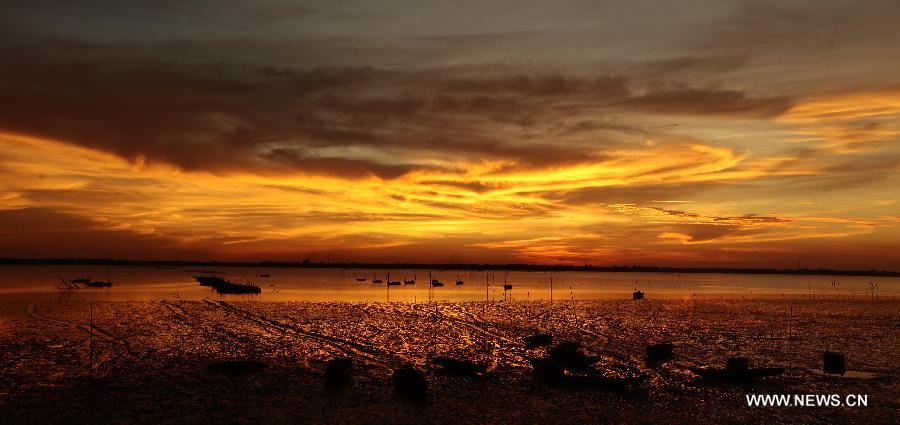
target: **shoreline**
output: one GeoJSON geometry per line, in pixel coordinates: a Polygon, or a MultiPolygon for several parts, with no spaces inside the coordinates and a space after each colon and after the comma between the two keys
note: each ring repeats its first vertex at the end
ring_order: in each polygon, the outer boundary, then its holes
{"type": "Polygon", "coordinates": [[[269,261],[196,261],[174,260],[128,260],[101,258],[43,258],[39,259],[27,258],[0,258],[0,266],[109,266],[151,268],[219,267],[292,268],[374,270],[403,269],[438,270],[511,271],[544,272],[552,271],[557,272],[650,273],[685,274],[734,274],[759,275],[847,276],[900,277],[900,271],[874,270],[809,269],[739,268],[647,266],[633,265],[628,266],[572,265],[505,264],[453,263],[362,263],[352,262],[348,263],[269,261]]]}

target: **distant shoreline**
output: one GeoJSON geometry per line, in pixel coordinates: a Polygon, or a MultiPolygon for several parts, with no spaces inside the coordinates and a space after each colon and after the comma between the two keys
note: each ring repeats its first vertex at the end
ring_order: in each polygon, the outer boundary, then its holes
{"type": "Polygon", "coordinates": [[[40,259],[0,258],[0,265],[88,265],[150,267],[245,267],[278,268],[339,268],[362,269],[422,269],[445,270],[499,270],[522,271],[577,271],[627,273],[637,272],[648,273],[674,273],[745,274],[800,275],[867,276],[888,277],[900,277],[900,272],[880,270],[844,270],[822,269],[769,269],[747,268],[708,268],[645,266],[553,265],[519,264],[415,263],[336,263],[304,261],[295,262],[283,261],[261,261],[255,262],[233,261],[138,260],[120,260],[105,258],[46,258],[40,259]]]}

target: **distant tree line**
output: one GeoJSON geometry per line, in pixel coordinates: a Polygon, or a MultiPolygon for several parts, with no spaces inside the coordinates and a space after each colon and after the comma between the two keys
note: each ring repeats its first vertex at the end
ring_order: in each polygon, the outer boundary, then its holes
{"type": "Polygon", "coordinates": [[[879,270],[854,270],[816,269],[731,268],[709,267],[698,268],[631,265],[611,266],[589,265],[487,264],[457,263],[385,263],[335,262],[316,262],[306,259],[299,261],[196,261],[174,260],[126,260],[106,258],[41,258],[33,259],[11,258],[0,258],[0,265],[87,265],[149,267],[251,267],[274,268],[339,268],[362,269],[422,269],[445,270],[499,270],[522,271],[582,271],[624,273],[633,272],[656,273],[704,273],[811,275],[878,276],[887,277],[900,277],[900,272],[879,270]]]}

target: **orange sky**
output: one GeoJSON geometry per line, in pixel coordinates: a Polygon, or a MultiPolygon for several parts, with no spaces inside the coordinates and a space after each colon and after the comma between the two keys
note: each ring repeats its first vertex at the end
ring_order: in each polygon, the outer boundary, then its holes
{"type": "MultiPolygon", "coordinates": [[[[95,11],[87,22],[46,15],[22,5],[5,13],[0,52],[9,65],[0,74],[0,257],[97,257],[175,259],[567,263],[756,267],[900,268],[900,77],[889,71],[900,65],[896,47],[898,7],[875,1],[867,8],[823,8],[801,2],[791,8],[716,1],[716,7],[686,11],[674,21],[625,9],[611,15],[584,5],[548,10],[545,5],[525,3],[518,12],[479,27],[478,10],[451,16],[439,10],[371,10],[359,4],[363,17],[326,10],[325,3],[279,18],[218,11],[196,16],[162,7],[153,22],[139,21],[117,9],[95,11]],[[609,40],[607,32],[617,33],[621,42],[587,43],[583,39],[609,40]],[[615,18],[629,20],[647,32],[620,26],[615,18]],[[435,26],[420,25],[408,16],[435,21],[435,26]]],[[[276,12],[280,2],[262,2],[276,12]]]]}

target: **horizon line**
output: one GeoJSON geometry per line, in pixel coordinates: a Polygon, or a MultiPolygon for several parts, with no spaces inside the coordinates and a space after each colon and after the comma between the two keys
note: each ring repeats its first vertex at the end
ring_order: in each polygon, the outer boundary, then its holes
{"type": "Polygon", "coordinates": [[[596,265],[587,263],[583,265],[561,264],[505,263],[444,263],[376,262],[338,262],[316,261],[305,259],[297,261],[273,260],[244,261],[234,260],[159,260],[96,258],[49,257],[45,258],[22,258],[0,257],[0,265],[84,265],[163,266],[189,266],[214,265],[224,267],[238,267],[261,266],[281,268],[367,268],[372,269],[409,268],[461,270],[485,270],[494,269],[520,271],[586,271],[611,272],[702,273],[831,275],[900,277],[900,271],[869,269],[856,269],[798,268],[794,269],[741,267],[686,267],[647,265],[596,265]]]}

